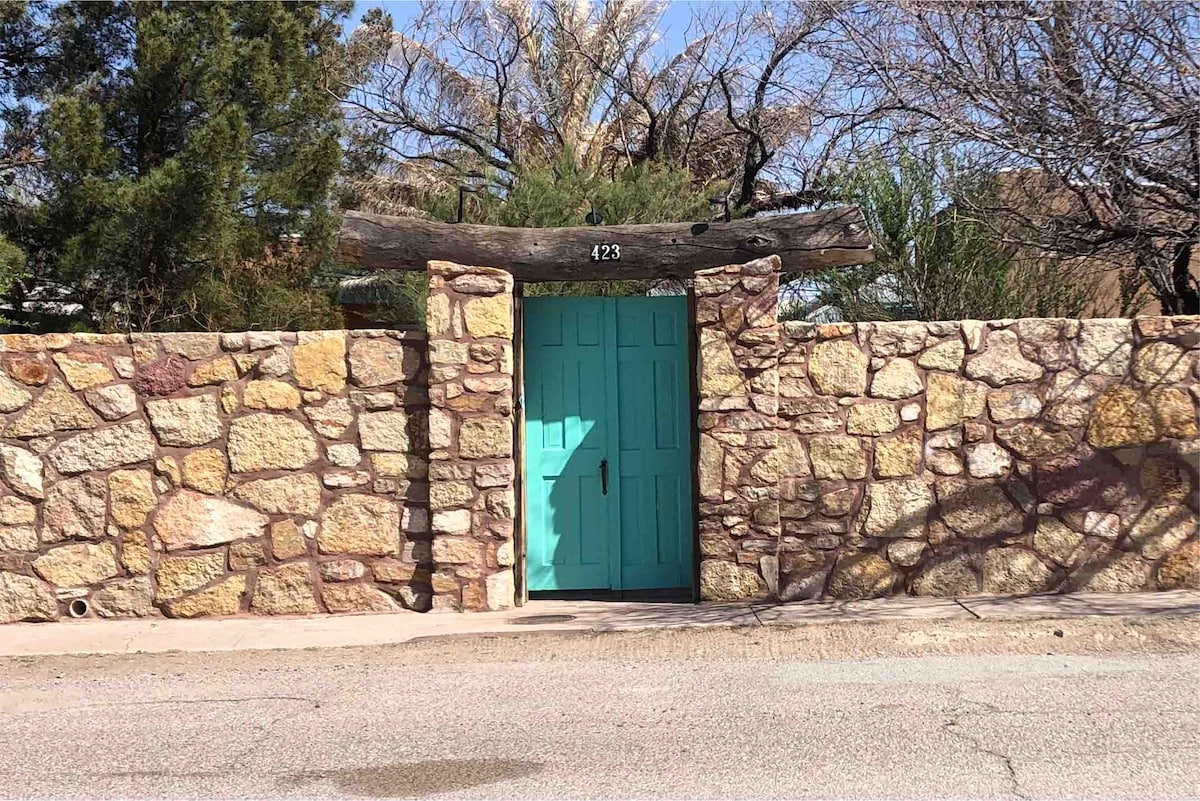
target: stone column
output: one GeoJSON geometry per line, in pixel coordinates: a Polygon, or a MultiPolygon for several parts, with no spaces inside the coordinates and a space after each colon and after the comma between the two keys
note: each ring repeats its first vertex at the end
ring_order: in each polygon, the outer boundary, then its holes
{"type": "Polygon", "coordinates": [[[780,532],[777,440],[778,372],[780,329],[777,319],[780,260],[773,256],[743,264],[698,271],[695,281],[698,344],[699,462],[700,503],[698,507],[701,554],[700,594],[704,600],[731,600],[775,595],[777,580],[777,546],[780,532]]]}
{"type": "Polygon", "coordinates": [[[515,514],[513,425],[513,277],[502,270],[430,261],[427,315],[429,357],[430,438],[429,497],[431,513],[434,609],[496,610],[514,605],[513,540],[515,514]]]}

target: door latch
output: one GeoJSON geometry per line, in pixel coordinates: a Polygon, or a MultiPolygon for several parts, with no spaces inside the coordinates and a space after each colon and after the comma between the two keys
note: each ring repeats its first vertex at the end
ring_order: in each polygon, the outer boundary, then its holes
{"type": "Polygon", "coordinates": [[[608,489],[608,462],[607,458],[602,458],[599,465],[602,489],[602,494],[607,495],[608,489]]]}

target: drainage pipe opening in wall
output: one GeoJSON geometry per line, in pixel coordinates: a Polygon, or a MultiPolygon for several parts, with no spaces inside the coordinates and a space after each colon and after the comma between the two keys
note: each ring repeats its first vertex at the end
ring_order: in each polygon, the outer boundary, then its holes
{"type": "Polygon", "coordinates": [[[73,618],[83,618],[90,612],[90,604],[85,598],[78,598],[71,601],[68,607],[68,613],[73,618]]]}

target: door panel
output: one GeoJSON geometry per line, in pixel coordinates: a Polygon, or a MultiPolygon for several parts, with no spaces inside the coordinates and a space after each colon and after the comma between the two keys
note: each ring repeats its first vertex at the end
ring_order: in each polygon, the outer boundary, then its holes
{"type": "Polygon", "coordinates": [[[691,519],[690,411],[688,401],[688,357],[684,333],[686,329],[686,299],[681,297],[645,298],[616,298],[617,314],[618,399],[620,404],[621,586],[628,589],[660,589],[685,587],[691,585],[691,519]]]}
{"type": "Polygon", "coordinates": [[[527,579],[530,590],[590,589],[610,586],[609,513],[601,491],[599,463],[608,446],[608,383],[605,378],[607,343],[604,334],[604,299],[572,299],[526,300],[524,305],[526,422],[528,535],[527,579]]]}
{"type": "Polygon", "coordinates": [[[528,562],[528,587],[533,590],[680,588],[690,586],[692,520],[689,387],[685,298],[527,298],[524,323],[528,562]],[[603,490],[600,468],[602,458],[608,462],[607,494],[603,490]]]}

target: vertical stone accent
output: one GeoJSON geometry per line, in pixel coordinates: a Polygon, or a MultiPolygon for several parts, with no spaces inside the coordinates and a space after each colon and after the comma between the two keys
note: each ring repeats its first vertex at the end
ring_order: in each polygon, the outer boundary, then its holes
{"type": "Polygon", "coordinates": [[[698,465],[700,498],[698,509],[701,549],[700,595],[704,600],[723,600],[774,595],[777,578],[776,552],[779,535],[779,480],[780,456],[776,426],[780,327],[777,320],[779,259],[774,256],[742,264],[697,272],[695,282],[698,349],[699,433],[698,465]]]}
{"type": "Polygon", "coordinates": [[[434,608],[477,610],[510,608],[514,602],[513,547],[515,492],[513,401],[513,277],[502,270],[436,261],[429,262],[429,293],[426,318],[429,341],[430,454],[429,497],[431,511],[434,608]]]}

